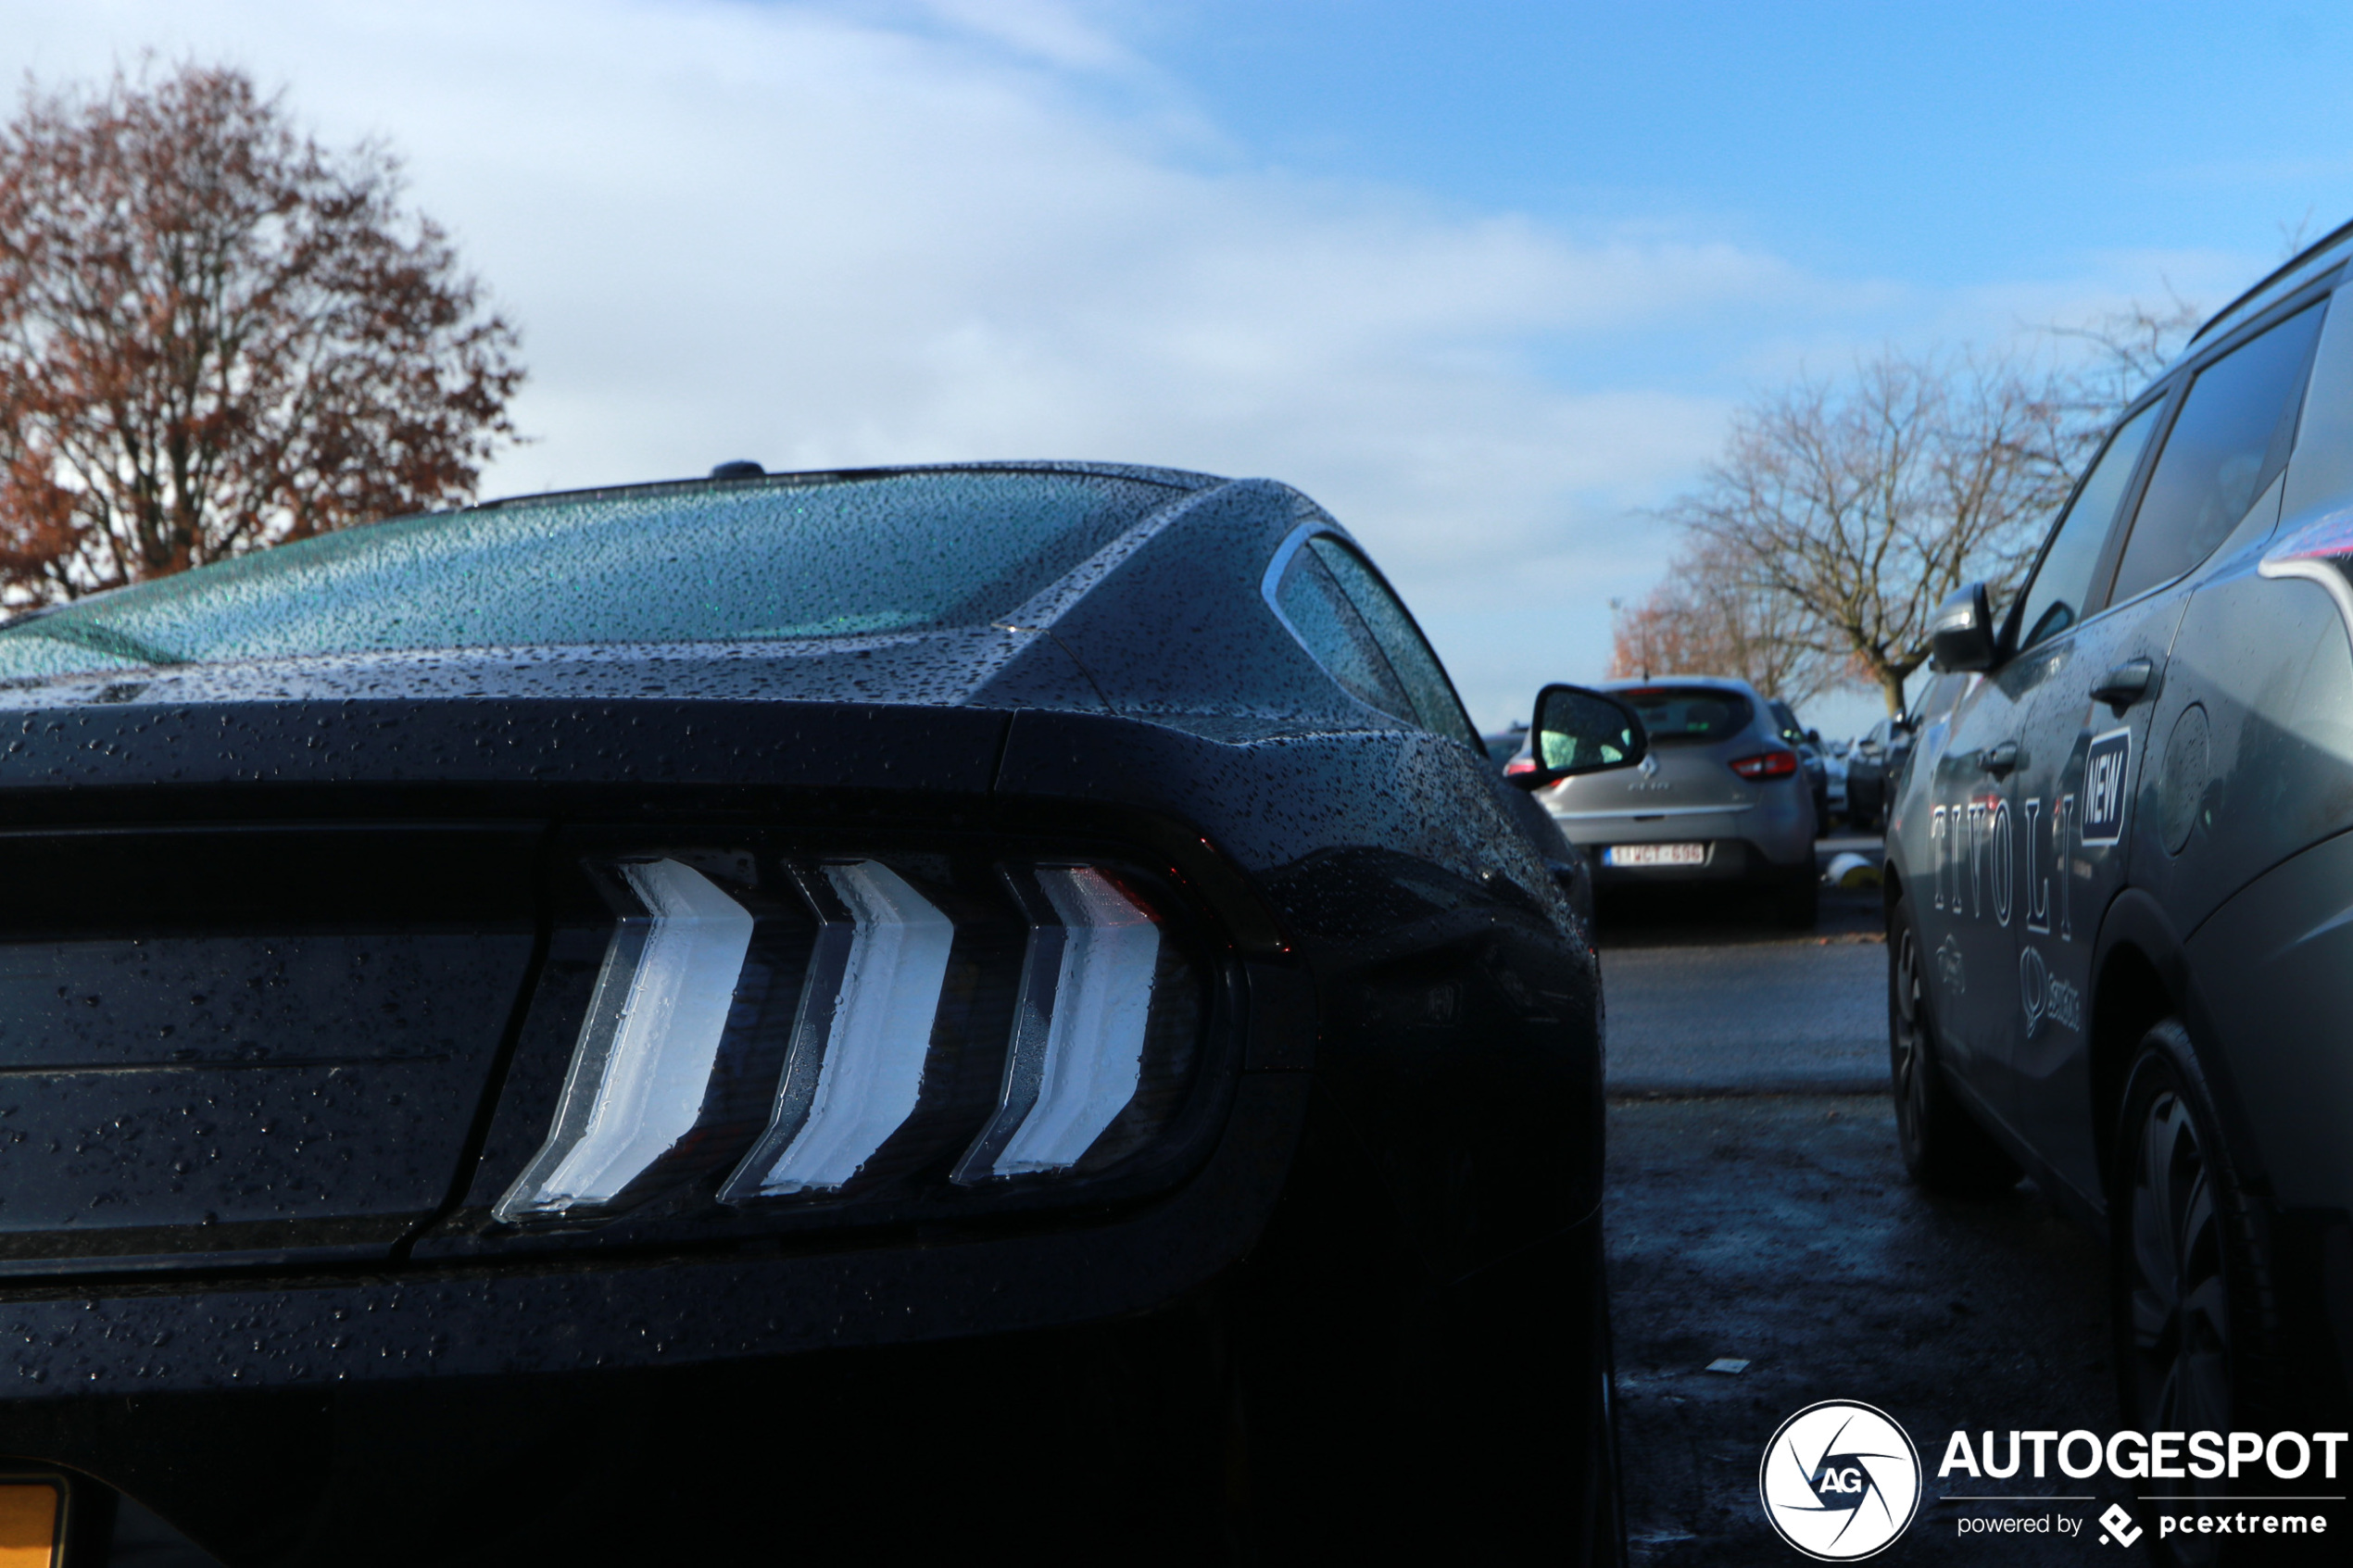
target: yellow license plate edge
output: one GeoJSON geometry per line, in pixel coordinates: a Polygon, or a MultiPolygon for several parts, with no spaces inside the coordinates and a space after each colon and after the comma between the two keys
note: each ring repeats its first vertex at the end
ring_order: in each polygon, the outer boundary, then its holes
{"type": "Polygon", "coordinates": [[[54,1568],[64,1487],[55,1480],[0,1478],[0,1568],[54,1568]]]}

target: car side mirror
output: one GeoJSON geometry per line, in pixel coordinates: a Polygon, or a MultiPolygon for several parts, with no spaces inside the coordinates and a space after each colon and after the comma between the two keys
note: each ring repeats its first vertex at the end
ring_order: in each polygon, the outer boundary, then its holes
{"type": "Polygon", "coordinates": [[[1567,777],[1632,766],[1646,757],[1650,744],[1641,720],[1629,706],[1608,695],[1572,685],[1555,684],[1544,687],[1538,696],[1531,729],[1529,757],[1515,759],[1505,771],[1508,781],[1529,790],[1542,787],[1567,777]]]}
{"type": "Polygon", "coordinates": [[[1931,622],[1931,662],[1941,672],[1982,671],[1991,669],[1994,661],[1994,633],[1988,592],[1983,583],[1973,583],[1956,591],[1942,603],[1931,622]]]}
{"type": "Polygon", "coordinates": [[[1809,729],[1805,733],[1808,742],[1818,747],[1824,745],[1818,729],[1809,729]]]}

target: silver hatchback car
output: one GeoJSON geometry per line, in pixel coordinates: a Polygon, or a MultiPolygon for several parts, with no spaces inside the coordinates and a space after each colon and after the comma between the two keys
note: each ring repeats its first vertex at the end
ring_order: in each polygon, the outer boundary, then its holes
{"type": "Polygon", "coordinates": [[[1587,848],[1598,887],[1671,883],[1735,884],[1769,891],[1785,923],[1802,928],[1815,922],[1819,884],[1813,847],[1818,826],[1811,790],[1799,756],[1784,740],[1768,701],[1744,682],[1717,677],[1678,677],[1602,684],[1637,711],[1648,732],[1652,749],[1639,768],[1572,777],[1535,793],[1572,843],[1587,848]]]}

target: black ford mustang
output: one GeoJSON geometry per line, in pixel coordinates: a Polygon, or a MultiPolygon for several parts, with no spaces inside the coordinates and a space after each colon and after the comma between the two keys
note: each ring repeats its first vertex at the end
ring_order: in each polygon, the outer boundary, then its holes
{"type": "MultiPolygon", "coordinates": [[[[18,620],[0,637],[0,1535],[57,1532],[66,1562],[107,1562],[109,1535],[182,1537],[227,1562],[884,1561],[931,1549],[971,1560],[1217,1561],[1409,1543],[1610,1561],[1618,1553],[1597,1214],[1603,1139],[1597,971],[1556,878],[1567,851],[1542,810],[1494,773],[1436,658],[1345,532],[1290,488],[1154,470],[1043,463],[720,479],[526,498],[329,536],[18,620]]],[[[1540,705],[1536,783],[1641,757],[1639,724],[1570,691],[1540,705]]]]}

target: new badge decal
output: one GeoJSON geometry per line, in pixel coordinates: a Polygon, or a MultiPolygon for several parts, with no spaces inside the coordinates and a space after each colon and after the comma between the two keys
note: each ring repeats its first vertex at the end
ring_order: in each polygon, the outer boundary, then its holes
{"type": "Polygon", "coordinates": [[[2085,847],[2110,846],[2118,844],[2122,836],[2128,797],[2132,738],[2129,729],[2118,729],[2095,737],[2086,755],[2081,841],[2085,847]]]}

